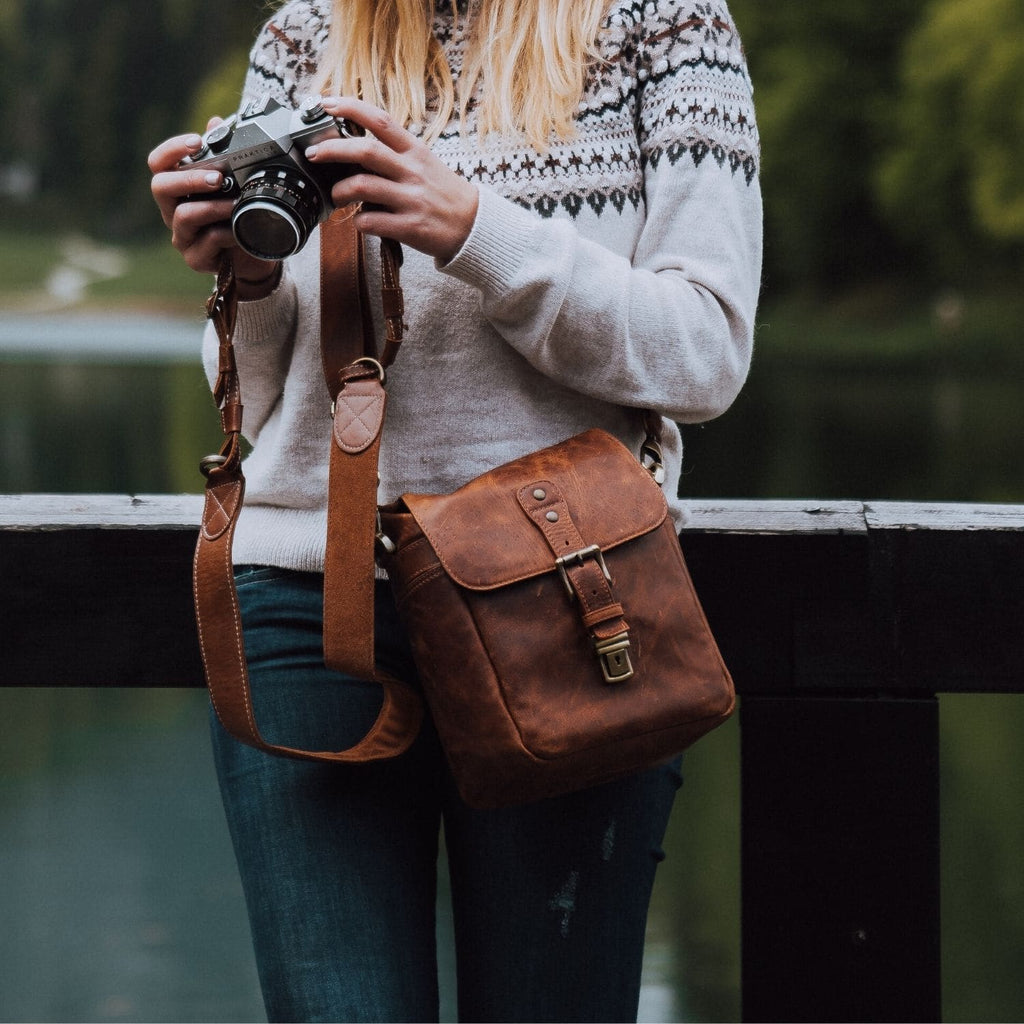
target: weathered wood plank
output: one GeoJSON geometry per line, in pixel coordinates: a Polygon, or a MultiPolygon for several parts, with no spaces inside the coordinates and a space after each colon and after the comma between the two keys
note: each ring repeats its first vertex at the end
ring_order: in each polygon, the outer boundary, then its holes
{"type": "Polygon", "coordinates": [[[120,528],[143,529],[195,529],[200,519],[203,499],[201,495],[154,495],[22,494],[18,495],[0,495],[0,530],[25,531],[120,528]]]}
{"type": "Polygon", "coordinates": [[[885,630],[884,645],[892,686],[898,690],[919,686],[938,692],[1024,692],[1024,543],[1018,529],[889,529],[872,531],[871,560],[876,619],[885,630]]]}
{"type": "Polygon", "coordinates": [[[743,500],[690,501],[686,503],[687,518],[682,527],[682,533],[697,532],[767,534],[835,534],[839,533],[862,534],[867,531],[863,504],[859,502],[832,502],[777,500],[743,500]]]}
{"type": "Polygon", "coordinates": [[[1013,505],[954,503],[871,502],[864,506],[865,521],[870,530],[998,531],[1024,531],[1024,506],[1013,505]]]}
{"type": "MultiPolygon", "coordinates": [[[[789,500],[705,499],[687,502],[683,533],[812,534],[864,534],[871,530],[1024,531],[1024,506],[990,504],[789,500]]],[[[201,495],[143,495],[27,494],[0,496],[0,530],[36,530],[90,528],[193,528],[199,520],[202,504],[201,495]]]]}
{"type": "Polygon", "coordinates": [[[198,512],[189,527],[184,521],[187,504],[155,502],[156,508],[125,502],[118,515],[112,515],[110,503],[61,502],[62,522],[40,520],[37,515],[8,518],[0,532],[0,686],[199,686],[203,683],[191,597],[191,565],[197,530],[198,512]]]}

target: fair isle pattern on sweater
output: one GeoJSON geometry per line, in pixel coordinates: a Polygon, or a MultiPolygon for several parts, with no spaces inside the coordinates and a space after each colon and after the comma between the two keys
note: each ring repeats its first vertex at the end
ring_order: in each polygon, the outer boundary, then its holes
{"type": "MultiPolygon", "coordinates": [[[[751,91],[741,45],[726,8],[718,3],[687,0],[619,0],[611,5],[599,40],[600,60],[593,65],[579,106],[577,138],[564,144],[555,140],[544,155],[516,141],[487,139],[477,146],[475,106],[471,101],[466,124],[453,119],[433,145],[435,152],[460,174],[490,187],[517,204],[548,218],[558,212],[575,219],[586,205],[598,217],[611,208],[621,214],[627,205],[637,210],[643,202],[643,169],[688,159],[697,167],[708,161],[751,186],[758,176],[759,142],[749,98],[751,91]]],[[[303,0],[286,5],[271,23],[252,59],[246,93],[267,92],[294,106],[306,93],[327,38],[330,0],[303,0]]],[[[457,83],[464,51],[464,33],[456,30],[448,0],[438,0],[434,29],[457,83]]]]}

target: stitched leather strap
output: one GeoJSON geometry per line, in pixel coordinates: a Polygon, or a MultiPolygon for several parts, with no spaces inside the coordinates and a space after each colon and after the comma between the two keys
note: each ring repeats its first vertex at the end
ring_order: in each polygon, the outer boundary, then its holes
{"type": "MultiPolygon", "coordinates": [[[[385,697],[379,716],[367,734],[355,745],[343,751],[311,751],[267,742],[260,734],[254,715],[231,554],[232,542],[244,495],[240,442],[242,415],[241,394],[232,341],[238,300],[230,261],[224,260],[207,310],[219,338],[219,372],[213,393],[220,409],[225,441],[220,453],[202,461],[207,480],[203,517],[194,559],[193,576],[198,632],[208,687],[216,714],[227,731],[241,741],[269,753],[311,760],[353,763],[394,757],[406,750],[418,733],[423,711],[421,699],[411,688],[398,681],[379,677],[374,670],[372,648],[360,656],[370,669],[364,675],[382,682],[385,697]]],[[[357,293],[362,271],[352,247],[358,244],[354,230],[329,242],[338,249],[329,264],[348,297],[357,293]],[[347,291],[354,282],[357,291],[347,291]]],[[[347,304],[335,291],[335,279],[329,276],[321,287],[331,288],[331,300],[321,305],[344,311],[347,304]]],[[[373,491],[368,500],[375,516],[376,458],[380,430],[376,427],[373,448],[373,491]]],[[[350,380],[342,369],[335,377],[338,393],[348,388],[350,380]]],[[[372,646],[372,538],[369,578],[370,640],[372,646]]],[[[362,339],[364,317],[353,317],[362,339]]],[[[358,405],[353,391],[343,405],[358,405]]],[[[351,437],[352,430],[341,427],[342,437],[351,437]]],[[[338,442],[332,442],[332,453],[340,449],[338,442]]],[[[335,434],[340,430],[336,415],[335,434]]],[[[343,521],[351,519],[343,510],[343,521]]],[[[361,298],[365,309],[365,288],[361,298]]]]}
{"type": "Polygon", "coordinates": [[[392,240],[381,239],[381,292],[385,331],[384,350],[378,357],[369,301],[363,240],[356,230],[349,210],[341,210],[321,225],[321,355],[325,379],[332,401],[336,398],[342,383],[341,372],[360,357],[375,357],[385,369],[395,361],[404,333],[404,300],[400,282],[402,251],[400,245],[392,240]]]}
{"type": "Polygon", "coordinates": [[[375,678],[387,683],[375,666],[374,593],[379,451],[386,408],[385,369],[395,358],[404,332],[402,295],[399,278],[401,251],[397,243],[382,240],[381,251],[383,308],[386,327],[385,346],[378,362],[370,312],[362,240],[345,210],[321,226],[321,350],[326,381],[333,403],[333,424],[329,471],[328,514],[324,594],[324,652],[326,665],[365,678],[375,678]]]}

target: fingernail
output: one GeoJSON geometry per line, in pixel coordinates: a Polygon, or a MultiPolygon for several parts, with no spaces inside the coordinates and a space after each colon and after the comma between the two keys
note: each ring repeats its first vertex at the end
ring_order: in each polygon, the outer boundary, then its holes
{"type": "Polygon", "coordinates": [[[212,187],[220,186],[221,178],[220,172],[210,172],[205,175],[205,182],[212,187]]]}
{"type": "Polygon", "coordinates": [[[305,157],[308,159],[313,159],[316,155],[318,151],[318,147],[314,144],[305,150],[305,157]]]}
{"type": "Polygon", "coordinates": [[[202,144],[202,138],[197,134],[186,137],[185,142],[187,147],[194,150],[199,148],[202,144]]]}

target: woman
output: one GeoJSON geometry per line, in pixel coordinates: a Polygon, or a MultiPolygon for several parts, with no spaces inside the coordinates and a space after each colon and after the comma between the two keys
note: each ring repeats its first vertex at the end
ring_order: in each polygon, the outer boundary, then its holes
{"type": "MultiPolygon", "coordinates": [[[[314,163],[359,165],[332,188],[336,207],[358,204],[357,228],[404,244],[407,341],[389,377],[389,415],[380,459],[382,503],[408,492],[444,493],[500,463],[598,425],[639,450],[643,408],[663,416],[669,504],[679,522],[680,423],[707,420],[728,408],[748,373],[760,269],[758,146],[749,82],[739,40],[723,0],[472,0],[456,9],[441,0],[289,0],[266,26],[253,48],[244,102],[265,95],[292,106],[321,93],[328,113],[360,124],[366,135],[326,142],[305,155],[314,163]]],[[[647,906],[678,774],[672,766],[561,798],[499,811],[471,811],[457,798],[429,721],[409,753],[391,762],[345,768],[267,757],[213,729],[218,772],[249,908],[263,992],[271,1020],[430,1020],[438,1014],[434,905],[438,832],[443,822],[451,879],[462,1020],[635,1020],[647,906]]],[[[176,246],[193,269],[210,273],[230,251],[240,285],[235,339],[252,453],[246,461],[247,497],[235,540],[235,560],[257,716],[271,741],[337,749],[358,739],[380,706],[378,687],[330,673],[321,662],[321,604],[329,424],[320,365],[318,247],[315,241],[282,264],[257,260],[235,247],[219,174],[178,168],[201,140],[187,135],[168,140],[152,153],[153,192],[176,246]]],[[[415,684],[415,670],[384,585],[378,586],[378,659],[415,684]]],[[[210,332],[204,351],[212,371],[217,343],[210,332]]]]}

